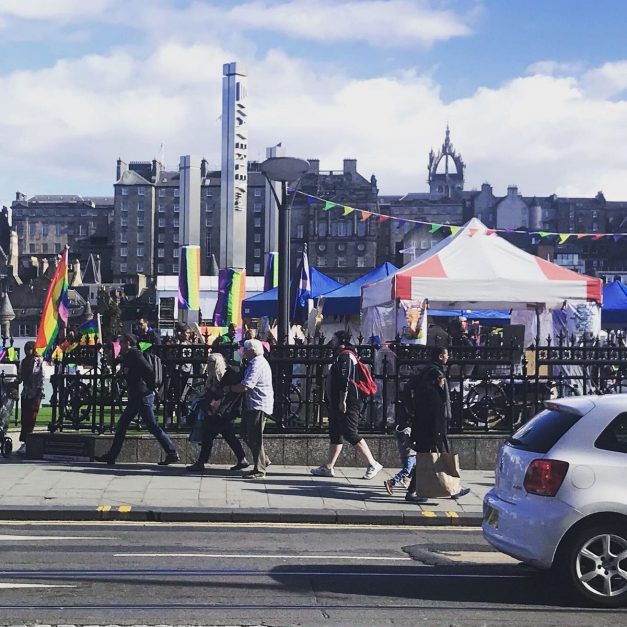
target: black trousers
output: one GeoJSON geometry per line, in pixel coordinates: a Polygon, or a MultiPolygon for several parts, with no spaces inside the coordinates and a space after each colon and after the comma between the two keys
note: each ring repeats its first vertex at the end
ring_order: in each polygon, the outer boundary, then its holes
{"type": "Polygon", "coordinates": [[[222,436],[232,450],[236,457],[238,462],[241,462],[245,457],[244,449],[235,432],[234,423],[231,417],[224,417],[207,415],[204,421],[203,437],[200,451],[198,459],[198,463],[206,464],[210,457],[214,440],[218,435],[222,436]]]}

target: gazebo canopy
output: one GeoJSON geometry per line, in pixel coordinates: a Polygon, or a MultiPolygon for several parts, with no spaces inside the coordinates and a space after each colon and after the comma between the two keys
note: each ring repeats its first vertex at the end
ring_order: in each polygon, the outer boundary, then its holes
{"type": "Polygon", "coordinates": [[[602,324],[627,324],[627,287],[620,280],[616,280],[604,286],[603,291],[603,307],[601,311],[602,324]]]}
{"type": "Polygon", "coordinates": [[[523,251],[499,236],[474,217],[466,225],[393,275],[362,287],[362,307],[376,306],[396,300],[418,301],[427,297],[430,307],[446,309],[523,309],[530,305],[542,305],[552,308],[561,306],[564,301],[591,301],[602,302],[602,280],[577,273],[523,251]]]}

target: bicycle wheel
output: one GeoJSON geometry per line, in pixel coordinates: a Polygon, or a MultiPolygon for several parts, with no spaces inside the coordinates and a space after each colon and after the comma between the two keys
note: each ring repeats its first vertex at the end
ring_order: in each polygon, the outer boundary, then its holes
{"type": "Polygon", "coordinates": [[[93,404],[93,400],[91,387],[82,381],[76,381],[66,388],[63,395],[61,405],[61,413],[63,420],[69,421],[75,429],[79,429],[83,422],[90,420],[93,404]]]}
{"type": "Polygon", "coordinates": [[[505,390],[498,384],[490,382],[471,387],[464,401],[464,428],[487,430],[502,428],[506,426],[507,409],[509,404],[505,390]]]}

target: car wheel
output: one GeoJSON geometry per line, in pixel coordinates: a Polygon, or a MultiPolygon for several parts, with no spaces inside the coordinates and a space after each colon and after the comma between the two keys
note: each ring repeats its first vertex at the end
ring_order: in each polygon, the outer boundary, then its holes
{"type": "Polygon", "coordinates": [[[607,522],[578,530],[565,546],[558,564],[568,588],[573,589],[580,596],[596,605],[607,607],[618,607],[627,603],[627,533],[625,525],[607,522]]]}

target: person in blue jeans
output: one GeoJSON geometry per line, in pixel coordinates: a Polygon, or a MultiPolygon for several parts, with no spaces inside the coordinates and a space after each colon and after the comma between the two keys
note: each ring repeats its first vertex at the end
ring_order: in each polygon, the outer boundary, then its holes
{"type": "Polygon", "coordinates": [[[128,395],[128,404],[122,413],[117,423],[113,442],[109,451],[103,455],[95,457],[96,461],[113,465],[118,457],[130,423],[139,414],[147,429],[157,440],[165,452],[165,457],[158,465],[168,465],[180,461],[175,447],[168,435],[158,426],[154,411],[154,371],[140,350],[136,347],[137,341],[134,335],[125,334],[118,337],[120,348],[120,362],[122,369],[122,373],[126,380],[128,395]]]}
{"type": "Polygon", "coordinates": [[[401,470],[392,478],[384,481],[384,486],[389,495],[392,495],[394,488],[402,484],[404,489],[407,487],[405,480],[409,478],[415,467],[416,461],[416,452],[413,450],[411,440],[411,428],[409,425],[403,428],[401,425],[397,425],[395,432],[396,441],[402,466],[401,470]]]}

